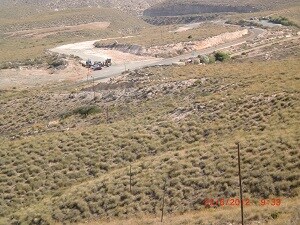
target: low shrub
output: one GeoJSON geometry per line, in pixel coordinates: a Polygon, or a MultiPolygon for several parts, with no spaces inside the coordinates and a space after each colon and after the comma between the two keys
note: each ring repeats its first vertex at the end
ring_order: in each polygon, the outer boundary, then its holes
{"type": "Polygon", "coordinates": [[[214,55],[214,56],[217,61],[221,61],[222,62],[230,59],[230,55],[226,53],[222,52],[216,52],[214,55]]]}
{"type": "Polygon", "coordinates": [[[87,116],[93,114],[98,113],[100,112],[100,108],[96,106],[83,106],[81,107],[80,107],[76,109],[73,111],[75,114],[79,114],[83,116],[87,116]]]}
{"type": "Polygon", "coordinates": [[[269,23],[270,22],[277,24],[280,24],[284,26],[293,26],[300,27],[297,24],[289,20],[288,18],[280,16],[281,17],[274,18],[270,17],[269,19],[269,23]]]}
{"type": "Polygon", "coordinates": [[[59,116],[63,119],[71,116],[74,115],[78,114],[82,116],[83,117],[87,117],[89,115],[95,114],[100,112],[101,111],[99,107],[97,106],[82,106],[77,108],[72,111],[62,113],[62,114],[59,116]]]}
{"type": "Polygon", "coordinates": [[[210,58],[206,55],[199,55],[198,58],[199,58],[201,63],[208,64],[210,62],[210,58]]]}

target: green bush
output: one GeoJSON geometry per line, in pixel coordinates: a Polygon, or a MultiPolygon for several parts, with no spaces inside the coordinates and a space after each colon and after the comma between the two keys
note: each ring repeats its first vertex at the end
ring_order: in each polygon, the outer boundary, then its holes
{"type": "Polygon", "coordinates": [[[100,111],[100,109],[96,106],[83,106],[78,108],[73,111],[75,114],[79,114],[83,116],[87,116],[91,114],[99,113],[100,111]]]}
{"type": "Polygon", "coordinates": [[[224,61],[231,59],[230,58],[229,54],[222,52],[216,52],[214,55],[216,60],[219,61],[223,62],[224,61]]]}
{"type": "Polygon", "coordinates": [[[53,59],[55,60],[50,60],[48,61],[48,65],[53,68],[56,68],[60,66],[64,66],[66,65],[66,61],[63,59],[53,59]]]}
{"type": "Polygon", "coordinates": [[[63,119],[75,114],[78,114],[84,117],[87,117],[89,115],[99,113],[101,111],[99,107],[97,106],[82,106],[77,108],[72,111],[62,113],[62,114],[59,116],[63,119]]]}
{"type": "Polygon", "coordinates": [[[272,17],[269,19],[269,23],[270,22],[277,24],[280,24],[284,26],[293,26],[300,27],[297,24],[289,20],[288,18],[280,16],[281,17],[273,18],[272,17]]]}

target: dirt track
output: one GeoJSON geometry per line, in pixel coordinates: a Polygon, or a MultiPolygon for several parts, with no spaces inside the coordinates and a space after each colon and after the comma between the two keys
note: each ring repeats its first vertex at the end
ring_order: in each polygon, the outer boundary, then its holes
{"type": "Polygon", "coordinates": [[[22,37],[29,37],[37,39],[39,39],[55,34],[59,32],[71,32],[83,30],[85,29],[90,30],[94,30],[105,29],[109,27],[110,23],[108,22],[92,22],[94,23],[83,24],[72,26],[52,27],[48,28],[44,28],[27,30],[23,30],[15,32],[10,32],[5,34],[9,36],[9,37],[13,37],[17,36],[22,37]]]}
{"type": "MultiPolygon", "coordinates": [[[[182,59],[186,59],[194,56],[198,54],[208,54],[214,51],[223,49],[246,42],[247,40],[251,40],[266,32],[261,29],[251,29],[251,34],[246,37],[239,38],[225,43],[210,47],[197,51],[172,58],[164,59],[138,56],[130,54],[122,53],[115,51],[101,51],[96,53],[92,51],[94,41],[73,44],[56,48],[55,51],[66,54],[74,54],[84,58],[89,57],[93,60],[106,59],[107,57],[114,56],[116,63],[112,66],[99,71],[94,71],[91,75],[97,80],[105,81],[105,80],[120,74],[126,69],[133,70],[148,66],[163,65],[169,65],[182,59]]],[[[84,68],[70,61],[70,65],[67,69],[50,74],[47,70],[34,69],[8,70],[4,70],[0,71],[0,78],[3,77],[0,88],[1,89],[16,87],[21,87],[25,88],[27,87],[68,80],[77,81],[76,83],[82,83],[86,82],[86,76],[88,75],[88,71],[84,68]]]]}
{"type": "MultiPolygon", "coordinates": [[[[170,65],[175,62],[177,62],[182,59],[187,59],[196,55],[203,54],[208,54],[218,50],[225,49],[230,47],[236,45],[244,43],[248,40],[252,40],[265,32],[265,30],[257,28],[251,30],[250,35],[241,38],[217,45],[217,46],[210,47],[197,51],[172,58],[164,59],[154,59],[146,61],[129,63],[130,64],[126,65],[126,69],[128,69],[132,70],[137,69],[148,66],[163,65],[170,65]]],[[[111,67],[104,70],[98,71],[93,72],[92,76],[94,76],[95,80],[101,80],[109,78],[117,75],[122,73],[125,69],[124,65],[116,65],[111,67]]]]}
{"type": "MultiPolygon", "coordinates": [[[[264,31],[260,29],[253,29],[251,34],[248,38],[244,37],[248,32],[247,28],[244,30],[231,33],[225,33],[221,35],[214,37],[208,39],[204,41],[198,43],[197,51],[172,58],[165,59],[149,57],[138,56],[133,54],[124,53],[117,51],[94,48],[93,43],[96,41],[91,41],[71,44],[58,47],[50,50],[52,51],[65,54],[72,54],[78,56],[83,59],[90,59],[93,61],[103,61],[107,58],[112,58],[113,62],[113,66],[104,69],[100,71],[95,71],[91,74],[94,78],[99,80],[111,77],[117,75],[121,73],[126,69],[132,70],[140,68],[147,66],[160,65],[166,65],[174,63],[181,59],[184,59],[192,57],[196,54],[207,54],[216,50],[229,47],[233,45],[239,44],[244,42],[249,39],[257,36],[264,31]]],[[[117,38],[110,38],[113,39],[119,39],[117,38]]]]}

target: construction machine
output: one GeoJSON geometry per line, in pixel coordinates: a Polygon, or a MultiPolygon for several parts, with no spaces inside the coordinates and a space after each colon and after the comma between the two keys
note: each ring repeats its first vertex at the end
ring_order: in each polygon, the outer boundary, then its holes
{"type": "Polygon", "coordinates": [[[104,63],[104,66],[108,67],[112,65],[112,60],[110,59],[106,59],[104,63]]]}

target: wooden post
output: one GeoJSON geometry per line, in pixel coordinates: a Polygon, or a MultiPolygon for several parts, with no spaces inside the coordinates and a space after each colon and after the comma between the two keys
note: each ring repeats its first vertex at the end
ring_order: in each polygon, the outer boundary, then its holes
{"type": "Polygon", "coordinates": [[[243,194],[242,185],[241,170],[240,154],[240,143],[237,143],[238,153],[238,164],[239,176],[239,180],[240,194],[241,210],[241,215],[242,225],[244,225],[244,218],[243,203],[243,194]]]}
{"type": "Polygon", "coordinates": [[[163,222],[164,210],[165,199],[166,187],[166,181],[168,180],[165,179],[163,190],[162,206],[161,211],[161,222],[163,222]]]}

